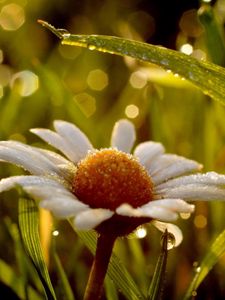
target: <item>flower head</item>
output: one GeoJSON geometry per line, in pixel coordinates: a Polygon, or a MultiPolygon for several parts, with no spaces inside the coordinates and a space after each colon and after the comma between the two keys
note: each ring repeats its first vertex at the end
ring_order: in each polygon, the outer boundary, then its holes
{"type": "Polygon", "coordinates": [[[64,156],[54,152],[30,146],[14,141],[0,141],[0,160],[12,163],[22,167],[33,175],[15,176],[0,180],[0,192],[7,190],[17,185],[21,185],[23,189],[33,197],[38,199],[40,206],[49,210],[58,218],[72,218],[76,228],[83,230],[95,229],[98,231],[118,236],[128,234],[141,224],[152,221],[157,228],[163,231],[167,228],[171,232],[175,234],[177,239],[177,244],[181,241],[182,236],[179,230],[175,225],[166,223],[176,220],[180,213],[192,213],[195,206],[188,201],[203,200],[225,200],[225,176],[212,172],[204,174],[199,173],[202,166],[194,161],[177,155],[165,154],[165,150],[162,144],[150,141],[142,143],[134,148],[133,154],[130,153],[135,141],[135,132],[133,124],[127,120],[121,120],[114,125],[111,140],[111,148],[96,150],[85,135],[73,124],[63,121],[54,121],[55,131],[44,129],[32,129],[31,131],[60,151],[64,156]]]}

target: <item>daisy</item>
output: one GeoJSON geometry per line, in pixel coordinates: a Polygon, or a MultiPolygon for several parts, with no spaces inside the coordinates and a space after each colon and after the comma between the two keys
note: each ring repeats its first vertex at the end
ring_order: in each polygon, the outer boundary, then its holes
{"type": "Polygon", "coordinates": [[[161,230],[175,227],[161,223],[175,221],[180,213],[192,213],[195,207],[187,201],[200,200],[225,200],[225,191],[223,187],[225,183],[225,176],[212,172],[187,175],[187,174],[199,172],[203,166],[192,160],[172,154],[165,154],[165,150],[162,144],[150,141],[142,143],[136,146],[132,154],[130,154],[135,141],[135,130],[133,124],[124,119],[117,122],[114,127],[111,138],[111,148],[96,150],[86,136],[74,125],[68,122],[58,120],[54,122],[55,131],[44,129],[30,129],[35,134],[64,154],[64,157],[54,152],[30,146],[14,141],[0,141],[0,160],[18,165],[34,175],[15,176],[0,180],[0,193],[19,185],[29,194],[40,201],[39,206],[49,210],[58,218],[72,218],[77,229],[82,230],[95,229],[99,232],[115,231],[118,236],[127,234],[135,229],[139,225],[151,221],[161,230]]]}
{"type": "MultiPolygon", "coordinates": [[[[54,122],[55,131],[44,129],[34,129],[30,131],[61,152],[63,156],[54,152],[30,146],[14,141],[0,141],[0,160],[18,165],[33,175],[15,176],[0,180],[0,193],[19,185],[34,198],[38,200],[41,207],[51,211],[58,218],[71,218],[74,225],[78,230],[86,230],[95,229],[99,234],[99,245],[97,245],[101,255],[107,256],[106,248],[109,248],[108,259],[109,261],[114,240],[119,236],[127,235],[140,225],[151,221],[159,230],[163,231],[167,230],[175,236],[176,246],[182,241],[182,234],[178,227],[168,223],[176,220],[180,213],[192,213],[195,206],[188,201],[203,200],[225,200],[225,176],[212,172],[204,174],[198,173],[203,167],[195,161],[171,154],[166,154],[162,144],[150,141],[139,144],[134,149],[133,154],[130,154],[135,142],[135,130],[132,123],[125,119],[117,122],[113,129],[111,139],[111,148],[96,150],[86,136],[73,124],[59,120],[54,122]]],[[[96,282],[96,274],[89,277],[89,290],[85,299],[97,299],[97,293],[90,295],[90,291],[102,281],[98,277],[96,282]]],[[[94,273],[99,266],[93,266],[92,274],[94,273]]]]}

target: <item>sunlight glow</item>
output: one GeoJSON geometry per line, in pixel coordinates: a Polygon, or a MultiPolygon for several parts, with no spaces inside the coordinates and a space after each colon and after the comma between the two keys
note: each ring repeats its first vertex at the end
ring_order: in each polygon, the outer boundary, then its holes
{"type": "Polygon", "coordinates": [[[127,106],[126,105],[125,112],[125,113],[127,117],[132,119],[136,118],[139,114],[139,109],[136,105],[132,104],[131,104],[127,106]]]}
{"type": "Polygon", "coordinates": [[[20,6],[14,3],[10,3],[12,4],[5,5],[1,10],[0,15],[0,24],[4,30],[13,31],[18,29],[22,26],[25,21],[25,14],[24,9],[20,6]]]}

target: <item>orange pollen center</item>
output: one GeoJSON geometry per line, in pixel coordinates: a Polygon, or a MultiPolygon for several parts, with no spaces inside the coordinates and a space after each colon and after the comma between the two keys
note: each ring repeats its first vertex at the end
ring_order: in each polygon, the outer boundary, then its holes
{"type": "Polygon", "coordinates": [[[98,151],[92,152],[85,157],[79,164],[72,184],[73,192],[81,201],[93,208],[104,208],[114,210],[123,203],[128,203],[135,208],[147,203],[152,200],[152,194],[153,184],[150,177],[144,167],[140,165],[136,158],[129,154],[113,149],[104,149],[98,151]]]}

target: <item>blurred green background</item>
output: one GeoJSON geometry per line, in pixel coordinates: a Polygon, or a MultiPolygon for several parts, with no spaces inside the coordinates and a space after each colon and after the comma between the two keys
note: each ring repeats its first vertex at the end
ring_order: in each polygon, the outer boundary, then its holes
{"type": "MultiPolygon", "coordinates": [[[[73,122],[85,132],[96,147],[105,147],[109,145],[110,135],[114,122],[121,118],[127,118],[133,121],[137,129],[137,143],[149,139],[162,142],[168,151],[197,160],[205,165],[205,171],[225,172],[225,111],[223,106],[207,97],[199,90],[186,81],[153,65],[141,63],[128,57],[124,58],[79,48],[59,45],[59,40],[37,23],[37,19],[44,19],[58,28],[64,28],[72,33],[113,35],[161,45],[186,53],[200,59],[204,59],[225,66],[224,37],[225,1],[174,1],[108,0],[104,1],[34,0],[0,0],[0,140],[12,139],[43,147],[48,147],[29,132],[29,128],[38,127],[51,128],[53,119],[62,119],[73,122]]],[[[184,239],[180,247],[169,252],[169,258],[164,299],[180,299],[188,286],[194,269],[212,241],[225,228],[224,203],[213,203],[198,203],[195,214],[188,219],[177,222],[183,231],[184,239]]],[[[0,196],[0,294],[11,293],[6,299],[18,299],[19,291],[12,292],[14,282],[10,278],[11,270],[22,282],[26,277],[31,286],[41,294],[40,286],[35,272],[22,250],[17,227],[17,194],[13,191],[0,196]]],[[[45,225],[50,216],[42,217],[46,230],[46,235],[53,230],[56,248],[72,287],[76,299],[81,299],[85,286],[92,259],[91,255],[66,222],[55,222],[53,227],[45,225]]],[[[134,234],[128,239],[122,239],[117,243],[115,251],[130,271],[138,284],[145,291],[152,276],[160,247],[160,234],[149,225],[146,229],[148,234],[143,240],[134,234]]],[[[225,291],[225,259],[222,258],[200,287],[196,299],[224,299],[225,291]]],[[[60,299],[64,299],[60,292],[60,283],[50,254],[49,266],[53,284],[60,299]]],[[[0,170],[0,178],[22,173],[21,169],[1,163],[0,170]]],[[[119,300],[124,298],[119,294],[119,300]]]]}

